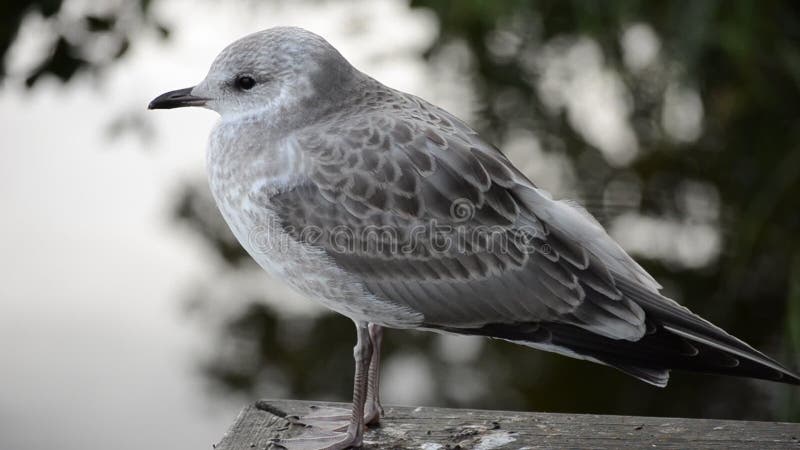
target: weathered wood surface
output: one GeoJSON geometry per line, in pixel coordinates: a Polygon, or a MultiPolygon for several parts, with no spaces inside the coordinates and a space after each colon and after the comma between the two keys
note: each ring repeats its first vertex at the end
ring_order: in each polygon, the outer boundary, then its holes
{"type": "MultiPolygon", "coordinates": [[[[518,412],[452,409],[428,407],[387,407],[380,426],[367,430],[364,449],[405,449],[438,450],[473,449],[480,450],[533,449],[612,449],[635,448],[666,449],[780,449],[785,448],[800,449],[800,424],[744,421],[617,416],[518,412]]],[[[302,428],[257,407],[263,402],[291,414],[302,415],[312,404],[348,408],[346,404],[281,400],[263,400],[244,409],[219,444],[215,445],[216,450],[238,450],[269,449],[273,438],[292,436],[302,432],[302,428]]]]}

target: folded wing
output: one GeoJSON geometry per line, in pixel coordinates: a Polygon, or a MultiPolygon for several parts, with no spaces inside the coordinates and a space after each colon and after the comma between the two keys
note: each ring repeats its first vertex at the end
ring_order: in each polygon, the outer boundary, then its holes
{"type": "Polygon", "coordinates": [[[475,132],[449,114],[410,96],[403,96],[392,110],[331,119],[324,130],[297,134],[296,141],[308,158],[308,178],[301,184],[272,197],[272,208],[297,239],[322,248],[331,259],[362,281],[373,294],[423,314],[423,327],[461,333],[491,336],[610,365],[653,384],[665,386],[670,368],[728,373],[797,382],[797,378],[775,362],[658,293],[660,286],[607,235],[601,226],[586,213],[566,203],[555,201],[525,178],[499,151],[483,142],[475,132]]]}

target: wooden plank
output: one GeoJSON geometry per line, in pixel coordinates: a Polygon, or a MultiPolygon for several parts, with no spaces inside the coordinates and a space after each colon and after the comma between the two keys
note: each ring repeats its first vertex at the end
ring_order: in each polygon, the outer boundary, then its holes
{"type": "MultiPolygon", "coordinates": [[[[406,449],[439,450],[476,449],[482,450],[591,448],[596,449],[646,448],[665,449],[701,448],[706,449],[800,449],[800,424],[746,421],[569,414],[452,409],[428,407],[387,407],[380,426],[369,429],[365,436],[365,449],[406,449]]],[[[270,407],[301,416],[312,404],[348,408],[348,404],[283,400],[263,400],[245,408],[215,448],[219,450],[237,450],[268,449],[273,438],[297,435],[303,432],[302,426],[291,425],[284,419],[264,410],[270,407]]]]}

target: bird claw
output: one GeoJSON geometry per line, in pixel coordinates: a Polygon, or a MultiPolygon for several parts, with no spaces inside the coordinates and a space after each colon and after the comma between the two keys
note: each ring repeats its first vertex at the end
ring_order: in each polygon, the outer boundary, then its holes
{"type": "Polygon", "coordinates": [[[372,400],[368,400],[365,406],[364,423],[369,426],[370,425],[375,425],[379,424],[381,417],[385,414],[382,405],[377,401],[372,400]]]}
{"type": "Polygon", "coordinates": [[[323,430],[316,431],[308,429],[301,436],[290,438],[278,438],[271,441],[270,449],[301,450],[341,450],[361,447],[361,437],[347,432],[334,432],[323,430]]]}
{"type": "MultiPolygon", "coordinates": [[[[291,423],[298,425],[303,425],[333,431],[344,431],[352,418],[352,412],[350,409],[334,407],[312,405],[308,414],[301,416],[288,416],[284,418],[291,423]]],[[[365,425],[377,425],[384,413],[382,406],[377,401],[368,401],[365,408],[364,421],[365,425]]]]}
{"type": "Polygon", "coordinates": [[[328,431],[344,431],[349,424],[352,417],[352,413],[349,409],[314,405],[309,408],[310,410],[308,414],[301,416],[292,416],[285,418],[292,423],[306,426],[328,431]]]}
{"type": "Polygon", "coordinates": [[[354,434],[348,427],[353,416],[349,409],[324,406],[311,406],[308,414],[302,416],[292,415],[263,401],[256,404],[257,408],[282,418],[292,425],[304,427],[298,436],[287,438],[275,438],[270,443],[270,449],[302,450],[341,450],[354,447],[361,447],[362,433],[354,434]]]}

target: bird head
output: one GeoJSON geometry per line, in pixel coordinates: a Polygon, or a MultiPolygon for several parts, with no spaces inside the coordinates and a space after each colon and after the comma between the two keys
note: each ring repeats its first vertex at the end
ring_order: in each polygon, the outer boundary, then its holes
{"type": "Polygon", "coordinates": [[[224,119],[259,114],[277,117],[282,116],[313,115],[333,106],[336,100],[344,95],[357,76],[357,72],[334,47],[321,37],[303,29],[291,27],[278,27],[251,34],[232,43],[217,56],[205,78],[195,86],[168,92],[157,97],[149,105],[149,109],[167,109],[192,106],[201,106],[218,112],[224,119]]]}

